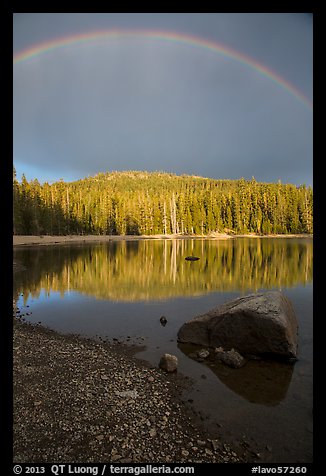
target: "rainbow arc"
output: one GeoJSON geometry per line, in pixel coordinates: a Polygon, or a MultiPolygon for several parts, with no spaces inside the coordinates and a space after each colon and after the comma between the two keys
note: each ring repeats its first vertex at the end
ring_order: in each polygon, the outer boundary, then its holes
{"type": "Polygon", "coordinates": [[[222,44],[213,41],[190,35],[166,31],[152,30],[122,30],[104,30],[96,31],[64,37],[37,44],[14,55],[14,65],[28,60],[56,49],[71,45],[102,39],[137,38],[136,37],[167,41],[179,44],[184,44],[199,48],[204,48],[222,56],[230,58],[252,68],[282,88],[304,104],[307,108],[313,109],[312,101],[308,98],[297,88],[291,83],[270,69],[248,56],[222,44]]]}

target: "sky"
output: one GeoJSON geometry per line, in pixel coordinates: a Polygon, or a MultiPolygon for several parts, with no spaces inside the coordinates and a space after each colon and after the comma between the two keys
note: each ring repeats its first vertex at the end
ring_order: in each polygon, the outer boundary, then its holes
{"type": "Polygon", "coordinates": [[[13,17],[14,36],[13,95],[13,159],[19,181],[24,173],[28,180],[36,178],[42,183],[60,180],[73,181],[102,172],[121,170],[162,171],[221,179],[254,178],[259,181],[313,185],[313,141],[312,86],[313,80],[313,22],[311,14],[297,13],[88,13],[15,13],[13,17]]]}

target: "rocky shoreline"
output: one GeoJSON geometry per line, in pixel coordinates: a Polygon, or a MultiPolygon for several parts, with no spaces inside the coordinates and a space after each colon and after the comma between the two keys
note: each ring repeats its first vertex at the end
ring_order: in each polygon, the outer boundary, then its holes
{"type": "Polygon", "coordinates": [[[76,463],[101,462],[128,463],[196,463],[211,462],[215,463],[259,461],[259,456],[246,441],[238,441],[233,444],[224,441],[218,430],[208,432],[182,398],[182,392],[190,380],[177,373],[169,374],[135,358],[131,347],[101,342],[72,335],[62,335],[43,327],[22,322],[14,313],[13,351],[14,439],[14,463],[54,463],[65,462],[76,463]]]}

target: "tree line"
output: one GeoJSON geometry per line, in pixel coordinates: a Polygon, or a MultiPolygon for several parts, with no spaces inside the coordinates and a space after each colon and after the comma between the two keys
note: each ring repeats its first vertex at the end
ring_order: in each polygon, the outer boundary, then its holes
{"type": "Polygon", "coordinates": [[[311,187],[290,184],[258,182],[254,179],[222,180],[183,175],[179,176],[170,173],[129,171],[100,173],[93,177],[89,177],[72,182],[39,183],[38,179],[27,181],[24,175],[19,183],[14,172],[13,185],[13,234],[33,235],[101,234],[116,235],[147,235],[160,234],[205,235],[218,232],[241,234],[249,233],[266,234],[313,233],[313,192],[311,187]]]}

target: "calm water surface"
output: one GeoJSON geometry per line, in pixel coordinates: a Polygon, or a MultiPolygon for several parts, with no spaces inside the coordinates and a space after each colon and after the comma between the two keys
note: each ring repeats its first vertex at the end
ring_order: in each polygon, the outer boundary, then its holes
{"type": "Polygon", "coordinates": [[[32,313],[26,318],[32,322],[39,322],[61,332],[76,333],[111,340],[115,338],[143,346],[143,350],[136,355],[157,366],[161,355],[166,352],[178,355],[180,372],[194,379],[194,386],[185,397],[208,425],[217,426],[226,438],[240,438],[245,435],[248,440],[256,443],[261,449],[262,461],[287,462],[312,462],[312,344],[313,310],[312,293],[313,277],[313,244],[311,239],[257,239],[239,238],[225,241],[195,239],[177,240],[147,240],[71,245],[15,248],[13,256],[27,267],[26,271],[15,274],[14,295],[22,312],[32,313]],[[283,363],[250,361],[243,368],[234,370],[219,364],[212,367],[194,361],[187,356],[192,350],[191,346],[179,345],[176,340],[177,331],[185,321],[226,301],[248,293],[269,289],[280,289],[289,297],[294,306],[299,323],[299,360],[293,365],[283,363]],[[188,254],[200,257],[200,261],[190,262],[184,259],[188,254]],[[164,328],[158,319],[164,314],[169,322],[164,328]]]}

